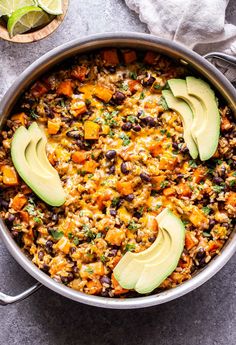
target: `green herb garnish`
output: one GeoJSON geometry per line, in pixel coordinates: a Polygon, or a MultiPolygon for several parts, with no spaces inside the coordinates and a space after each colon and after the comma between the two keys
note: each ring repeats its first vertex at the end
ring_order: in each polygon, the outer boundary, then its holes
{"type": "Polygon", "coordinates": [[[145,93],[143,92],[141,92],[140,97],[139,99],[142,100],[145,98],[145,93]]]}
{"type": "Polygon", "coordinates": [[[120,135],[120,137],[123,141],[123,146],[128,146],[130,143],[130,138],[127,134],[123,133],[120,135]]]}
{"type": "Polygon", "coordinates": [[[158,103],[158,105],[162,106],[164,110],[168,110],[169,108],[164,98],[162,97],[161,97],[158,103]]]}
{"type": "Polygon", "coordinates": [[[73,242],[76,246],[77,245],[79,244],[79,238],[78,237],[74,237],[73,242]]]}
{"type": "Polygon", "coordinates": [[[135,244],[126,244],[125,248],[125,252],[130,251],[132,252],[135,248],[135,244]]]}
{"type": "Polygon", "coordinates": [[[135,72],[130,72],[129,77],[134,80],[138,79],[137,78],[137,73],[135,72]]]}
{"type": "Polygon", "coordinates": [[[39,118],[39,115],[35,113],[35,111],[34,110],[30,110],[30,117],[36,120],[39,118]]]}
{"type": "Polygon", "coordinates": [[[50,233],[55,240],[58,240],[62,238],[64,234],[64,232],[62,231],[54,230],[50,230],[50,233]]]}
{"type": "Polygon", "coordinates": [[[202,208],[203,212],[207,215],[209,215],[210,211],[211,213],[211,208],[210,208],[206,206],[207,207],[204,207],[202,208]]]}

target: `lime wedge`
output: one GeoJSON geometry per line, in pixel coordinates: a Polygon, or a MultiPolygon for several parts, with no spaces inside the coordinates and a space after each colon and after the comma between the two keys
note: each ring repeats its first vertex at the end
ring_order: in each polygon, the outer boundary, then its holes
{"type": "Polygon", "coordinates": [[[59,15],[63,13],[62,8],[62,1],[60,0],[38,0],[38,6],[39,6],[48,13],[54,15],[59,15]]]}
{"type": "Polygon", "coordinates": [[[0,16],[4,16],[5,15],[10,16],[12,13],[20,8],[27,6],[31,6],[35,5],[35,1],[33,0],[0,0],[0,16]]]}
{"type": "Polygon", "coordinates": [[[7,25],[10,37],[23,33],[32,29],[40,26],[45,25],[50,21],[50,18],[47,13],[44,12],[41,8],[34,6],[28,6],[17,10],[9,17],[7,25]]]}

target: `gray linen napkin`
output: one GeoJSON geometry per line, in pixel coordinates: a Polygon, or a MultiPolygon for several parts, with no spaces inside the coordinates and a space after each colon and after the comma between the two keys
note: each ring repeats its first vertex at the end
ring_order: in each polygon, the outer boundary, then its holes
{"type": "MultiPolygon", "coordinates": [[[[141,21],[146,23],[151,33],[158,36],[180,42],[186,46],[196,51],[201,54],[205,54],[214,51],[222,52],[236,56],[236,26],[226,22],[225,15],[226,10],[229,0],[125,0],[128,7],[138,13],[141,21]]],[[[214,63],[226,76],[232,82],[236,82],[236,68],[219,60],[215,60],[214,63]]]]}

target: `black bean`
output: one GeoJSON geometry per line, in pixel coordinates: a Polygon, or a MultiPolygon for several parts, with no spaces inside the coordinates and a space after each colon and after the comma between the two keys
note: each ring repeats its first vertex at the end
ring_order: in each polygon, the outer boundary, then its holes
{"type": "Polygon", "coordinates": [[[150,237],[149,236],[148,241],[152,243],[154,242],[156,238],[154,237],[150,237]]]}
{"type": "Polygon", "coordinates": [[[227,230],[229,226],[229,223],[222,223],[222,226],[226,228],[227,230]]]}
{"type": "Polygon", "coordinates": [[[184,145],[182,146],[180,151],[182,152],[180,153],[188,153],[189,152],[189,148],[188,150],[187,146],[184,145]]]}
{"type": "Polygon", "coordinates": [[[126,175],[129,174],[130,171],[128,170],[127,165],[127,164],[123,162],[121,165],[121,172],[126,175]]]}
{"type": "Polygon", "coordinates": [[[121,105],[124,101],[126,97],[127,96],[123,95],[125,94],[119,91],[118,91],[114,93],[112,97],[113,102],[118,105],[121,105]]]}
{"type": "Polygon", "coordinates": [[[199,261],[199,263],[198,267],[202,268],[206,265],[205,258],[205,257],[199,261]]]}
{"type": "Polygon", "coordinates": [[[110,215],[114,217],[116,217],[117,213],[117,211],[113,209],[110,209],[110,215]]]}
{"type": "Polygon", "coordinates": [[[134,125],[132,129],[136,132],[139,132],[141,130],[141,126],[137,124],[138,125],[134,125]]]}
{"type": "Polygon", "coordinates": [[[123,124],[121,128],[123,131],[130,131],[132,127],[132,123],[128,122],[127,122],[123,124]]]}
{"type": "Polygon", "coordinates": [[[213,227],[216,223],[217,222],[213,219],[210,219],[209,224],[210,227],[213,227]]]}
{"type": "Polygon", "coordinates": [[[126,201],[130,202],[134,200],[134,194],[129,194],[124,197],[126,201]]]}
{"type": "Polygon", "coordinates": [[[46,249],[50,254],[52,251],[53,242],[51,240],[47,240],[46,244],[45,247],[46,245],[46,249]]]}
{"type": "Polygon", "coordinates": [[[112,165],[109,169],[108,174],[111,175],[115,173],[115,165],[112,165]]]}
{"type": "Polygon", "coordinates": [[[59,214],[55,213],[52,215],[52,221],[57,223],[58,221],[59,216],[57,215],[59,214]]]}
{"type": "Polygon", "coordinates": [[[140,212],[136,211],[133,213],[133,217],[138,218],[136,219],[140,219],[142,216],[142,214],[140,212]]]}
{"type": "Polygon", "coordinates": [[[100,281],[103,285],[104,284],[110,285],[111,283],[111,282],[110,278],[106,276],[102,276],[100,279],[100,281]]]}
{"type": "Polygon", "coordinates": [[[71,137],[69,138],[80,139],[82,138],[79,132],[80,131],[73,130],[72,131],[68,131],[66,134],[66,136],[71,137]]]}
{"type": "Polygon", "coordinates": [[[44,253],[41,249],[38,253],[38,257],[41,262],[44,256],[44,253]]]}
{"type": "Polygon", "coordinates": [[[144,111],[143,110],[139,110],[137,114],[137,117],[140,118],[144,113],[144,111]]]}
{"type": "Polygon", "coordinates": [[[109,297],[110,295],[109,296],[109,292],[106,288],[106,290],[101,292],[101,296],[104,297],[109,297]]]}
{"type": "Polygon", "coordinates": [[[3,208],[7,209],[9,206],[9,202],[3,199],[0,199],[0,204],[3,208]]]}
{"type": "Polygon", "coordinates": [[[14,230],[14,231],[11,232],[11,235],[12,233],[13,238],[17,238],[19,234],[19,232],[14,230]]]}
{"type": "Polygon", "coordinates": [[[50,268],[47,264],[43,264],[42,271],[45,271],[43,272],[48,273],[50,268]]]}
{"type": "Polygon", "coordinates": [[[82,140],[80,139],[79,138],[76,142],[76,143],[80,149],[85,149],[85,146],[82,140]]]}
{"type": "Polygon", "coordinates": [[[142,122],[150,127],[155,127],[157,122],[156,121],[153,117],[149,116],[142,118],[141,119],[142,122]]]}
{"type": "Polygon", "coordinates": [[[151,178],[150,175],[144,172],[140,174],[140,179],[141,177],[142,181],[147,182],[151,182],[151,178]]]}
{"type": "Polygon", "coordinates": [[[173,142],[172,145],[173,149],[178,150],[179,149],[178,144],[177,142],[173,142]]]}
{"type": "Polygon", "coordinates": [[[112,74],[114,74],[116,71],[116,67],[114,66],[107,66],[106,69],[112,74]]]}
{"type": "Polygon", "coordinates": [[[223,181],[224,180],[220,177],[216,176],[213,178],[213,182],[217,184],[221,184],[223,181]]]}
{"type": "Polygon", "coordinates": [[[114,150],[111,150],[107,151],[105,155],[107,159],[112,159],[116,157],[116,151],[114,150]]]}
{"type": "Polygon", "coordinates": [[[206,255],[204,248],[199,248],[199,249],[196,255],[197,260],[199,260],[203,259],[206,255]]]}
{"type": "Polygon", "coordinates": [[[70,250],[70,254],[72,254],[76,251],[76,247],[71,247],[70,250]]]}
{"type": "Polygon", "coordinates": [[[72,268],[73,273],[76,274],[77,274],[79,270],[77,266],[77,264],[75,264],[72,268]]]}
{"type": "Polygon", "coordinates": [[[72,119],[68,117],[61,117],[61,121],[62,121],[66,123],[70,122],[72,119]]]}
{"type": "Polygon", "coordinates": [[[155,82],[155,78],[152,76],[147,77],[149,78],[145,78],[142,82],[143,85],[146,86],[150,86],[155,82]]]}
{"type": "Polygon", "coordinates": [[[223,164],[220,168],[220,175],[221,177],[225,177],[226,173],[226,168],[223,164]]]}
{"type": "Polygon", "coordinates": [[[7,218],[7,219],[9,222],[13,222],[15,219],[15,215],[11,214],[9,214],[7,218]]]}

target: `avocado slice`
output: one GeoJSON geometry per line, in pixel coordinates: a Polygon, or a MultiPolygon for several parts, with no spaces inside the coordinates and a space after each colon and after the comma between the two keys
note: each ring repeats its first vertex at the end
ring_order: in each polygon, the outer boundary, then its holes
{"type": "Polygon", "coordinates": [[[198,155],[198,151],[197,146],[192,136],[191,129],[193,122],[193,114],[191,109],[188,104],[184,101],[180,99],[175,97],[170,90],[164,90],[163,89],[162,94],[169,108],[173,110],[179,114],[182,120],[184,132],[183,134],[184,138],[184,140],[189,150],[190,155],[194,159],[196,159],[198,155]]]}
{"type": "Polygon", "coordinates": [[[146,250],[140,253],[135,253],[127,252],[118,263],[114,270],[114,275],[116,279],[123,288],[133,289],[142,294],[149,293],[162,283],[174,270],[176,267],[184,247],[185,229],[183,224],[180,219],[173,214],[169,209],[164,209],[156,218],[159,226],[158,235],[154,243],[146,250]]]}
{"type": "Polygon", "coordinates": [[[209,84],[201,79],[193,77],[187,77],[186,80],[188,93],[189,95],[197,98],[201,103],[204,110],[204,118],[203,122],[196,133],[197,137],[197,142],[199,147],[200,157],[202,161],[207,160],[212,157],[217,149],[219,139],[220,131],[220,116],[218,107],[214,91],[210,88],[209,84]]]}
{"type": "Polygon", "coordinates": [[[32,130],[35,135],[33,129],[27,130],[23,125],[16,130],[11,145],[11,155],[13,163],[17,171],[26,184],[32,189],[35,193],[40,198],[48,204],[52,206],[61,206],[65,201],[65,193],[62,187],[61,183],[60,178],[57,172],[52,174],[43,163],[40,159],[37,153],[36,146],[42,139],[43,135],[39,140],[39,136],[32,140],[32,130]]]}

